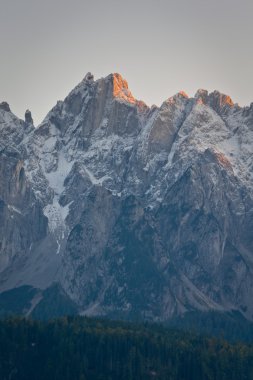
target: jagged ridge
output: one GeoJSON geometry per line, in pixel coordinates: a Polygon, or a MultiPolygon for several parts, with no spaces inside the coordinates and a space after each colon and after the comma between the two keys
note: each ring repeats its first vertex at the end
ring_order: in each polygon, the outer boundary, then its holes
{"type": "Polygon", "coordinates": [[[51,110],[38,128],[34,128],[31,113],[27,110],[24,122],[14,116],[5,102],[0,105],[1,137],[1,184],[0,188],[2,229],[0,233],[1,291],[23,285],[30,285],[44,290],[56,281],[84,314],[102,314],[126,317],[140,315],[144,318],[162,320],[192,310],[238,310],[252,320],[253,308],[251,301],[253,240],[251,236],[253,207],[252,192],[253,106],[241,108],[227,96],[216,91],[210,94],[200,89],[193,99],[181,92],[165,101],[160,107],[150,108],[133,97],[125,80],[117,73],[96,81],[89,72],[82,82],[51,110]]]}

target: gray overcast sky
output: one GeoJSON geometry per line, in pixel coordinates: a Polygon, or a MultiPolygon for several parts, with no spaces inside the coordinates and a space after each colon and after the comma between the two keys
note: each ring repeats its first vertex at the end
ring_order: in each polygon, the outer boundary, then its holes
{"type": "Polygon", "coordinates": [[[158,105],[163,101],[180,90],[184,90],[192,97],[198,88],[216,89],[231,96],[233,100],[241,105],[247,105],[253,101],[253,0],[98,0],[0,0],[0,101],[4,100],[8,101],[13,112],[22,118],[27,107],[31,110],[36,123],[40,122],[59,99],[63,99],[72,88],[90,71],[98,78],[119,71],[128,82],[133,95],[150,105],[154,103],[158,105]]]}

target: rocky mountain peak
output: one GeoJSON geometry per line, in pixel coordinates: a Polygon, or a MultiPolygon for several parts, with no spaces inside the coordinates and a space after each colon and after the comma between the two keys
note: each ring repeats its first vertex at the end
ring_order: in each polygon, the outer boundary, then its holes
{"type": "Polygon", "coordinates": [[[40,289],[48,288],[54,282],[58,282],[84,315],[98,314],[128,317],[137,315],[154,320],[164,320],[188,310],[237,310],[243,312],[249,319],[253,319],[252,291],[253,287],[253,234],[253,127],[252,108],[236,108],[229,97],[216,91],[210,94],[205,90],[198,90],[194,100],[181,92],[165,101],[160,107],[149,108],[135,99],[121,75],[113,74],[95,81],[89,72],[62,102],[58,102],[38,128],[31,127],[32,117],[30,111],[26,111],[25,122],[9,112],[9,107],[5,102],[0,105],[0,180],[0,291],[23,285],[30,285],[40,289]],[[206,105],[199,107],[197,101],[206,105]]]}
{"type": "Polygon", "coordinates": [[[33,120],[32,115],[30,110],[26,110],[25,113],[25,121],[28,125],[29,124],[33,125],[33,120]]]}
{"type": "Polygon", "coordinates": [[[204,89],[198,89],[194,97],[197,101],[199,103],[206,104],[208,100],[208,91],[204,89]]]}
{"type": "Polygon", "coordinates": [[[89,85],[93,83],[94,83],[94,75],[90,72],[88,72],[85,76],[83,80],[83,82],[89,85]]]}
{"type": "Polygon", "coordinates": [[[130,90],[129,90],[127,81],[124,79],[123,79],[121,75],[117,73],[113,73],[115,74],[111,74],[111,76],[113,84],[113,95],[115,98],[123,100],[136,105],[137,101],[133,96],[130,90]]]}
{"type": "Polygon", "coordinates": [[[219,91],[216,90],[209,95],[210,100],[211,100],[215,103],[220,107],[226,106],[230,106],[230,107],[234,106],[234,102],[232,101],[231,97],[225,94],[219,92],[219,91]]]}
{"type": "Polygon", "coordinates": [[[195,97],[196,101],[197,99],[197,103],[200,103],[211,106],[214,110],[220,111],[228,107],[230,108],[234,106],[234,102],[232,101],[231,97],[216,90],[210,93],[208,93],[208,91],[204,89],[200,89],[196,92],[195,97]]]}
{"type": "Polygon", "coordinates": [[[0,109],[1,109],[7,112],[11,112],[9,104],[5,101],[4,101],[0,103],[0,109]]]}
{"type": "Polygon", "coordinates": [[[185,98],[189,98],[188,94],[184,91],[182,90],[180,91],[179,91],[178,95],[181,96],[185,98]]]}

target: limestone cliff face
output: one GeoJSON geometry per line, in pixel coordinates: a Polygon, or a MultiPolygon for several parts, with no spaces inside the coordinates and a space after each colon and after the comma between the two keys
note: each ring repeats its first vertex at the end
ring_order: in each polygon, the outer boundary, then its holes
{"type": "Polygon", "coordinates": [[[193,310],[238,310],[248,318],[253,319],[252,291],[253,283],[253,107],[240,108],[226,95],[199,90],[193,99],[182,92],[167,100],[159,107],[150,108],[133,97],[125,80],[117,73],[96,81],[89,72],[82,82],[62,101],[51,110],[39,127],[34,128],[31,113],[27,111],[23,122],[14,116],[5,102],[0,105],[0,273],[0,285],[2,291],[23,285],[30,285],[37,288],[36,303],[55,282],[77,306],[80,312],[87,315],[106,315],[122,318],[141,317],[153,320],[166,320],[173,316],[193,310]]]}
{"type": "Polygon", "coordinates": [[[26,176],[24,163],[25,157],[25,149],[20,145],[24,138],[32,132],[33,128],[15,117],[11,112],[9,106],[0,107],[0,131],[1,135],[0,150],[0,234],[1,238],[0,245],[0,273],[6,268],[11,266],[16,259],[24,259],[30,252],[33,244],[46,236],[47,230],[47,220],[43,213],[42,207],[38,201],[26,176]]]}

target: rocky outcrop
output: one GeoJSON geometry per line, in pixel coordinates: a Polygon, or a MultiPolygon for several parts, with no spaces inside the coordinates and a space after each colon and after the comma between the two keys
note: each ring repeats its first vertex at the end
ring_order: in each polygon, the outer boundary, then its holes
{"type": "Polygon", "coordinates": [[[43,213],[42,207],[36,198],[31,185],[27,179],[25,168],[25,148],[22,144],[23,139],[27,137],[32,130],[25,123],[14,116],[9,109],[4,108],[0,108],[0,131],[1,135],[0,152],[0,250],[0,272],[3,272],[6,268],[11,267],[14,261],[18,259],[24,259],[31,252],[32,246],[39,240],[44,238],[47,233],[47,220],[43,213]]]}
{"type": "Polygon", "coordinates": [[[6,111],[7,112],[11,112],[9,104],[6,102],[1,102],[0,105],[0,109],[6,111]]]}
{"type": "Polygon", "coordinates": [[[27,110],[26,109],[25,116],[25,121],[29,126],[30,124],[33,125],[33,121],[31,111],[27,110]]]}
{"type": "Polygon", "coordinates": [[[26,112],[25,121],[17,119],[6,106],[0,106],[1,149],[0,156],[0,285],[3,292],[19,286],[33,286],[42,296],[55,284],[78,308],[79,312],[88,315],[105,315],[120,318],[144,318],[152,320],[167,320],[177,315],[196,310],[237,310],[249,319],[253,319],[252,291],[253,281],[253,175],[253,118],[252,107],[239,108],[229,97],[216,91],[210,94],[204,90],[199,90],[193,99],[182,92],[166,100],[160,107],[150,108],[133,97],[125,80],[117,73],[95,81],[92,74],[88,73],[82,82],[51,110],[39,127],[34,128],[30,112],[26,112]]]}

